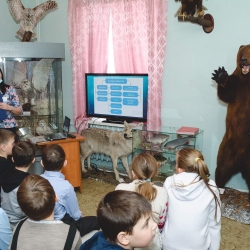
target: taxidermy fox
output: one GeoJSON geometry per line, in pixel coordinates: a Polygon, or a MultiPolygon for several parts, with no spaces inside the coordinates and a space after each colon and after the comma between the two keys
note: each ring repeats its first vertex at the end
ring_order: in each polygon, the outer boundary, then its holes
{"type": "Polygon", "coordinates": [[[125,120],[124,124],[124,128],[122,132],[108,130],[96,128],[90,128],[83,130],[81,134],[86,139],[80,143],[82,156],[81,159],[82,169],[83,173],[87,171],[84,167],[84,162],[87,157],[87,164],[89,169],[91,170],[90,163],[90,158],[93,153],[102,153],[106,155],[111,157],[112,162],[116,180],[121,181],[119,177],[119,173],[117,167],[117,162],[119,157],[120,157],[124,167],[130,179],[132,179],[132,175],[131,171],[129,167],[127,158],[132,152],[132,130],[135,126],[128,124],[125,120]]]}

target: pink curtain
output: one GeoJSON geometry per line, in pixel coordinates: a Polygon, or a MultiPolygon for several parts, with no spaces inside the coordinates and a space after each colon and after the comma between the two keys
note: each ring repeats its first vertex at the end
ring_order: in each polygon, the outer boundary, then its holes
{"type": "Polygon", "coordinates": [[[107,73],[108,51],[108,33],[110,21],[110,11],[109,0],[100,0],[96,1],[88,0],[69,0],[68,5],[68,14],[69,36],[72,71],[72,80],[73,98],[74,114],[75,126],[79,134],[82,130],[87,127],[88,118],[86,117],[85,80],[85,73],[107,73]]]}
{"type": "Polygon", "coordinates": [[[148,120],[146,129],[159,131],[161,127],[161,111],[162,89],[162,76],[166,45],[166,28],[167,0],[69,0],[68,14],[70,47],[72,67],[73,95],[75,125],[79,134],[87,125],[85,95],[85,83],[84,74],[88,72],[95,73],[107,73],[108,37],[108,33],[110,18],[110,12],[112,8],[112,27],[116,73],[149,73],[149,79],[148,120]]]}
{"type": "Polygon", "coordinates": [[[162,90],[162,76],[164,63],[166,44],[166,30],[167,0],[123,0],[114,2],[112,13],[112,25],[115,61],[116,72],[121,73],[149,73],[149,87],[148,110],[148,115],[147,130],[153,130],[160,131],[161,127],[161,112],[162,90]]]}

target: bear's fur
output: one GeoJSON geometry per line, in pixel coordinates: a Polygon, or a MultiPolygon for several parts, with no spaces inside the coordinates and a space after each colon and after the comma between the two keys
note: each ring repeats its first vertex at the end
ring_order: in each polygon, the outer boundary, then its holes
{"type": "Polygon", "coordinates": [[[250,111],[250,45],[248,45],[239,47],[237,58],[237,66],[233,74],[228,76],[226,71],[223,72],[219,69],[212,79],[216,80],[218,84],[218,95],[219,99],[228,104],[226,119],[226,131],[219,148],[217,160],[217,166],[215,175],[216,183],[219,187],[224,187],[225,185],[234,174],[241,172],[242,176],[246,181],[249,191],[250,189],[250,111]],[[223,82],[219,81],[223,78],[223,82]],[[222,72],[222,74],[218,73],[222,72]]]}

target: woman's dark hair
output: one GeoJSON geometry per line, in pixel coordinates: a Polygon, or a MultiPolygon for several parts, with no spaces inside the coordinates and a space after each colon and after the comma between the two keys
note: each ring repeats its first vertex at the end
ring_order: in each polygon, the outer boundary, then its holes
{"type": "Polygon", "coordinates": [[[3,96],[6,92],[6,88],[9,88],[10,86],[4,83],[4,78],[3,73],[1,68],[0,67],[0,72],[2,76],[2,82],[0,84],[0,90],[3,94],[3,96]]]}

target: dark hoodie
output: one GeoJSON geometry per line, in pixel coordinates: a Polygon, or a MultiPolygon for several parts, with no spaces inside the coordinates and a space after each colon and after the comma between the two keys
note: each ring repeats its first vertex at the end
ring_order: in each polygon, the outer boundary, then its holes
{"type": "Polygon", "coordinates": [[[107,241],[104,237],[103,232],[98,232],[95,234],[88,240],[84,243],[83,243],[79,249],[80,250],[124,250],[124,248],[123,248],[118,245],[107,241]]]}
{"type": "Polygon", "coordinates": [[[0,156],[0,181],[2,177],[6,172],[15,167],[14,163],[12,161],[8,160],[4,157],[0,156]]]}
{"type": "Polygon", "coordinates": [[[1,180],[5,178],[6,174],[12,169],[14,169],[15,166],[13,162],[1,156],[0,157],[0,193],[1,191],[1,180]]]}
{"type": "Polygon", "coordinates": [[[16,168],[12,168],[9,172],[4,175],[1,181],[1,186],[4,192],[7,193],[8,193],[12,191],[20,185],[24,178],[28,176],[29,174],[29,173],[18,170],[16,168]]]}

